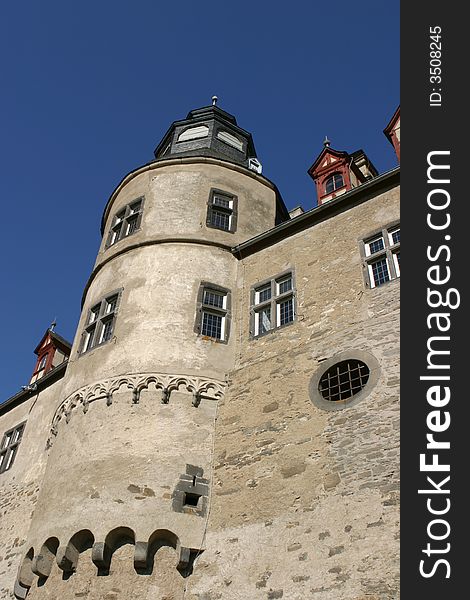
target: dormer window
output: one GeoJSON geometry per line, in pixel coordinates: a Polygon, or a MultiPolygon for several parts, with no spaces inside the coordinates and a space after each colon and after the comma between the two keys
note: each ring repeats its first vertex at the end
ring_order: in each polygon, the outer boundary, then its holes
{"type": "Polygon", "coordinates": [[[344,186],[344,182],[343,177],[341,173],[335,173],[326,179],[325,186],[325,193],[329,194],[340,188],[344,186]]]}
{"type": "Polygon", "coordinates": [[[243,142],[236,137],[231,134],[227,132],[222,130],[217,133],[217,138],[226,144],[242,152],[243,150],[243,142]]]}
{"type": "Polygon", "coordinates": [[[209,133],[209,128],[205,125],[200,125],[202,126],[192,127],[185,130],[178,136],[177,142],[181,142],[194,140],[207,137],[209,133]]]}
{"type": "Polygon", "coordinates": [[[54,332],[55,321],[48,329],[35,349],[34,353],[37,357],[31,377],[30,384],[35,382],[49,373],[53,369],[69,358],[71,346],[66,340],[54,332]]]}

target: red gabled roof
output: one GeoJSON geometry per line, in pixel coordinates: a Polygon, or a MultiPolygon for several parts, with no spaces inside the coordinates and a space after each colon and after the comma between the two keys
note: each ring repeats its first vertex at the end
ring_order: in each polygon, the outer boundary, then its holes
{"type": "MultiPolygon", "coordinates": [[[[314,178],[314,173],[325,156],[332,155],[340,159],[344,158],[348,159],[349,155],[348,153],[343,151],[338,151],[328,146],[324,147],[322,151],[317,158],[310,168],[308,169],[308,173],[314,178]]],[[[330,168],[331,165],[328,165],[329,166],[324,168],[330,168]]]]}
{"type": "Polygon", "coordinates": [[[397,121],[400,117],[400,105],[399,105],[396,110],[389,122],[388,124],[383,131],[386,136],[393,145],[391,134],[391,133],[397,121]]]}
{"type": "Polygon", "coordinates": [[[50,343],[57,347],[66,352],[66,354],[70,354],[72,344],[50,329],[47,329],[45,333],[37,346],[34,351],[35,354],[38,355],[41,348],[44,344],[48,338],[50,343]]]}

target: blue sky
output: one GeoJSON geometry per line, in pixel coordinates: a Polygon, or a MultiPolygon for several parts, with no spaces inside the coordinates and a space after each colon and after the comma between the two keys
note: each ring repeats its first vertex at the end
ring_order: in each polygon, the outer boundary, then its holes
{"type": "Polygon", "coordinates": [[[0,302],[3,345],[0,365],[3,388],[0,402],[17,392],[28,381],[34,365],[33,349],[52,320],[57,317],[57,332],[72,341],[79,316],[82,291],[94,262],[100,239],[99,227],[102,211],[113,188],[128,171],[153,159],[153,150],[173,120],[184,118],[190,109],[208,105],[213,94],[219,97],[218,105],[236,116],[239,125],[252,133],[264,174],[277,184],[289,209],[301,203],[307,210],[315,205],[315,189],[306,171],[321,150],[326,133],[335,149],[353,151],[362,147],[381,173],[396,166],[396,158],[383,130],[399,102],[399,3],[374,1],[322,3],[305,0],[279,3],[270,1],[181,2],[86,0],[76,3],[55,0],[8,2],[0,6],[0,46],[2,85],[0,99],[1,139],[0,154],[3,225],[1,238],[2,292],[0,302]]]}

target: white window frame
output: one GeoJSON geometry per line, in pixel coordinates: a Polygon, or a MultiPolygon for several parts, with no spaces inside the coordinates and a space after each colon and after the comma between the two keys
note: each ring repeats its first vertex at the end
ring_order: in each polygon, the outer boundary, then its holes
{"type": "Polygon", "coordinates": [[[369,276],[370,286],[372,288],[379,287],[385,283],[388,283],[391,279],[389,262],[387,256],[382,254],[381,256],[375,257],[375,260],[371,261],[368,265],[369,276]],[[388,280],[380,284],[376,283],[373,271],[373,266],[376,262],[385,259],[387,270],[388,280]]]}
{"type": "Polygon", "coordinates": [[[282,274],[260,283],[252,287],[251,325],[250,332],[253,337],[259,337],[278,329],[286,326],[294,322],[296,315],[295,301],[294,272],[291,270],[282,274]],[[292,300],[293,315],[292,319],[281,325],[281,303],[292,300]],[[270,327],[265,331],[261,331],[261,323],[262,315],[268,307],[270,310],[270,327]],[[288,280],[292,281],[289,289],[281,293],[280,287],[282,283],[288,280]],[[264,300],[260,299],[261,293],[267,289],[270,289],[269,297],[264,300]]]}
{"type": "Polygon", "coordinates": [[[398,260],[398,255],[400,251],[400,241],[394,243],[393,238],[393,234],[400,231],[400,223],[395,223],[384,228],[372,235],[366,237],[362,242],[362,251],[365,271],[366,273],[366,284],[370,289],[374,289],[399,278],[400,278],[400,266],[398,260]],[[385,260],[388,276],[388,280],[381,283],[377,283],[374,277],[373,268],[373,264],[381,260],[385,260]],[[382,248],[375,251],[371,251],[371,245],[378,240],[382,240],[382,248]]]}
{"type": "Polygon", "coordinates": [[[397,277],[400,277],[400,265],[398,259],[399,250],[395,252],[393,252],[392,255],[394,263],[395,270],[397,277]]]}
{"type": "Polygon", "coordinates": [[[209,282],[201,282],[198,295],[195,330],[203,339],[209,339],[218,342],[227,343],[229,336],[229,326],[231,313],[230,308],[231,302],[230,298],[231,294],[230,290],[209,282]],[[221,325],[220,336],[212,336],[203,332],[204,316],[205,314],[217,316],[221,319],[221,325]],[[206,292],[214,294],[222,298],[222,306],[214,306],[213,304],[206,302],[206,292]]]}
{"type": "Polygon", "coordinates": [[[92,306],[88,312],[79,350],[79,354],[84,354],[93,349],[106,343],[112,339],[115,328],[116,319],[122,291],[122,288],[108,294],[101,300],[92,306]],[[111,333],[107,339],[103,339],[106,329],[106,325],[111,321],[111,333]],[[114,302],[114,309],[110,309],[114,302]]]}
{"type": "Polygon", "coordinates": [[[138,231],[140,228],[142,218],[144,201],[144,197],[139,197],[134,200],[121,209],[114,215],[106,244],[106,249],[114,245],[123,239],[129,237],[138,231]],[[136,225],[133,231],[129,232],[131,222],[135,216],[136,225]]]}
{"type": "Polygon", "coordinates": [[[388,235],[389,243],[390,247],[394,246],[398,246],[400,243],[400,241],[399,241],[395,243],[393,239],[393,233],[400,232],[400,226],[396,226],[391,228],[387,231],[388,235]]]}
{"type": "Polygon", "coordinates": [[[346,185],[344,179],[343,173],[340,171],[336,171],[330,175],[328,175],[324,181],[324,186],[325,194],[331,194],[335,192],[337,190],[342,188],[346,185]],[[336,185],[336,177],[338,174],[341,178],[341,185],[336,185]],[[332,181],[333,185],[333,189],[328,191],[327,187],[330,181],[332,181]]]}
{"type": "Polygon", "coordinates": [[[376,255],[384,250],[385,250],[385,246],[384,237],[382,234],[380,234],[371,239],[366,242],[365,243],[365,250],[366,256],[369,256],[376,255]],[[382,242],[382,248],[376,251],[372,251],[371,249],[371,245],[375,242],[379,241],[380,239],[382,242]]]}
{"type": "Polygon", "coordinates": [[[209,197],[206,224],[208,227],[229,233],[233,233],[236,231],[237,221],[237,210],[238,200],[236,196],[227,192],[221,191],[223,190],[212,189],[209,197]],[[215,211],[228,217],[228,228],[222,227],[214,223],[214,215],[215,211]],[[216,204],[216,200],[218,197],[228,203],[228,206],[223,206],[216,204]]]}
{"type": "Polygon", "coordinates": [[[202,313],[201,330],[201,334],[208,337],[214,337],[219,340],[225,340],[226,305],[227,307],[227,294],[218,291],[208,287],[205,287],[203,291],[202,313]],[[221,330],[220,337],[214,336],[210,336],[202,331],[204,320],[204,314],[210,314],[219,317],[221,320],[221,330]],[[222,298],[222,306],[220,307],[205,302],[206,292],[214,294],[222,298]]]}
{"type": "Polygon", "coordinates": [[[4,433],[0,447],[0,474],[10,469],[15,461],[18,452],[18,448],[23,438],[26,421],[24,421],[4,433]]]}

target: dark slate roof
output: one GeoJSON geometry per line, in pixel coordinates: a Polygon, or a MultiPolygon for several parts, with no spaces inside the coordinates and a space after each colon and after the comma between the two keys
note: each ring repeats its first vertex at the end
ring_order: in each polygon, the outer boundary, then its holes
{"type": "Polygon", "coordinates": [[[242,165],[248,167],[250,158],[256,159],[256,152],[251,134],[238,126],[236,118],[219,107],[212,105],[190,111],[185,119],[173,122],[154,152],[156,159],[160,160],[184,156],[204,156],[216,158],[242,165]],[[193,138],[190,133],[193,128],[196,134],[193,138]]]}
{"type": "Polygon", "coordinates": [[[54,331],[51,331],[51,329],[47,329],[34,351],[35,354],[38,354],[39,350],[47,336],[50,335],[52,340],[55,342],[58,347],[62,347],[62,349],[71,351],[72,344],[54,331]]]}

